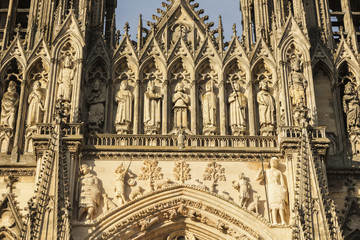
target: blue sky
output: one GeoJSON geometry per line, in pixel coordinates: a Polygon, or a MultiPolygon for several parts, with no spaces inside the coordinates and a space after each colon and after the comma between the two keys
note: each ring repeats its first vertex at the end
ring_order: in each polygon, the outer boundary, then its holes
{"type": "MultiPolygon", "coordinates": [[[[132,36],[132,39],[136,40],[136,33],[138,22],[140,12],[143,14],[143,24],[147,28],[146,21],[152,21],[152,15],[154,14],[160,16],[156,12],[157,8],[162,8],[162,2],[170,3],[165,0],[118,0],[118,5],[116,11],[116,15],[117,21],[116,23],[117,29],[120,29],[121,33],[125,33],[123,29],[125,22],[129,22],[131,28],[129,32],[132,36]]],[[[196,0],[192,3],[199,3],[199,7],[195,10],[204,9],[204,14],[200,16],[210,15],[208,22],[213,21],[215,25],[214,24],[214,28],[217,28],[218,24],[218,19],[219,15],[222,15],[224,30],[225,40],[229,41],[232,34],[232,29],[233,23],[237,23],[238,36],[241,32],[241,15],[240,11],[239,0],[196,0]]]]}

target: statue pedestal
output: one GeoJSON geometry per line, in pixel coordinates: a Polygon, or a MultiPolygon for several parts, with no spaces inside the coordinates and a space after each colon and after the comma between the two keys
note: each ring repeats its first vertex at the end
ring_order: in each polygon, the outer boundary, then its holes
{"type": "Polygon", "coordinates": [[[203,134],[206,135],[216,135],[217,131],[217,127],[215,126],[204,126],[203,130],[203,134]]]}
{"type": "Polygon", "coordinates": [[[33,152],[33,142],[32,137],[35,135],[37,128],[36,126],[32,126],[34,127],[29,127],[26,129],[25,136],[25,143],[24,152],[28,152],[29,153],[33,152]]]}
{"type": "Polygon", "coordinates": [[[246,127],[244,126],[231,126],[232,135],[237,136],[242,136],[246,135],[246,127]]]}
{"type": "Polygon", "coordinates": [[[145,134],[150,135],[154,135],[159,134],[160,128],[155,126],[146,126],[145,124],[144,129],[145,134]]]}
{"type": "Polygon", "coordinates": [[[0,149],[1,153],[8,153],[11,151],[10,146],[10,144],[14,134],[14,132],[12,128],[4,127],[0,127],[0,149]]]}
{"type": "Polygon", "coordinates": [[[262,126],[260,130],[261,135],[264,136],[273,136],[274,134],[274,126],[270,125],[268,126],[262,126]]]}
{"type": "Polygon", "coordinates": [[[127,124],[116,124],[115,126],[117,134],[130,134],[131,130],[130,125],[130,123],[125,123],[127,124]]]}

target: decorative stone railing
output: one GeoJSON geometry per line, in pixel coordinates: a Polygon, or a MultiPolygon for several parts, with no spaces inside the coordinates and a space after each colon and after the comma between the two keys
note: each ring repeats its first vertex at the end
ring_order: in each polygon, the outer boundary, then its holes
{"type": "Polygon", "coordinates": [[[143,146],[150,147],[178,147],[182,148],[205,147],[233,147],[250,148],[248,147],[257,148],[277,148],[277,138],[272,136],[268,137],[258,136],[211,136],[189,135],[183,136],[183,138],[176,135],[128,135],[106,134],[95,134],[87,137],[85,144],[89,146],[135,146],[139,147],[143,146]]]}
{"type": "MultiPolygon", "coordinates": [[[[159,148],[168,147],[192,149],[203,148],[226,148],[231,149],[242,148],[279,149],[279,143],[289,142],[298,142],[302,135],[302,129],[297,127],[282,127],[279,131],[278,136],[225,136],[213,135],[209,136],[201,135],[149,135],[139,134],[135,135],[129,134],[125,135],[115,134],[91,134],[84,136],[83,129],[83,124],[67,124],[62,129],[63,136],[66,138],[82,138],[85,146],[91,147],[110,148],[108,147],[131,148],[147,147],[159,148]]],[[[45,138],[50,136],[54,129],[54,125],[50,124],[38,124],[33,138],[45,138]]],[[[311,135],[313,140],[318,141],[326,138],[326,127],[316,127],[311,129],[311,135]]]]}
{"type": "MultiPolygon", "coordinates": [[[[279,137],[283,139],[290,138],[300,138],[302,135],[302,129],[298,127],[282,127],[280,131],[280,135],[279,137]]],[[[326,127],[320,126],[321,127],[317,127],[311,128],[311,135],[313,139],[317,139],[326,138],[326,127]]]]}
{"type": "MultiPolygon", "coordinates": [[[[62,133],[64,137],[78,136],[83,135],[83,124],[79,123],[81,124],[66,124],[65,127],[62,127],[62,133]]],[[[49,136],[53,133],[54,129],[54,125],[53,124],[43,123],[41,124],[37,124],[37,126],[36,133],[33,135],[38,136],[44,136],[48,135],[49,136]]]]}

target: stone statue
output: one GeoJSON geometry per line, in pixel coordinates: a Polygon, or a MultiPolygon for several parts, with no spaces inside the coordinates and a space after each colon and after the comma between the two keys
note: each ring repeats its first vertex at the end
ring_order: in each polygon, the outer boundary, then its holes
{"type": "Polygon", "coordinates": [[[268,90],[268,86],[266,81],[260,81],[259,86],[260,91],[258,92],[257,97],[257,101],[259,105],[259,115],[260,129],[261,135],[266,136],[272,135],[272,134],[274,130],[274,116],[275,106],[273,97],[271,95],[268,90]]]}
{"type": "Polygon", "coordinates": [[[126,80],[125,80],[121,82],[120,87],[116,94],[116,98],[115,99],[118,105],[117,110],[115,121],[116,129],[118,134],[128,134],[130,131],[130,126],[132,122],[132,111],[133,95],[129,89],[128,81],[126,80]]]}
{"type": "Polygon", "coordinates": [[[130,165],[126,168],[125,168],[124,164],[122,164],[116,169],[115,173],[117,177],[116,180],[115,184],[115,188],[116,198],[117,198],[119,202],[119,206],[120,206],[126,203],[125,190],[126,185],[127,183],[126,179],[129,173],[128,172],[130,165]]]}
{"type": "Polygon", "coordinates": [[[94,215],[96,211],[99,206],[101,199],[101,190],[99,182],[97,177],[90,172],[90,168],[85,164],[81,164],[80,171],[82,175],[80,178],[80,188],[79,205],[78,220],[80,221],[83,214],[86,213],[86,221],[94,219],[94,215]]]}
{"type": "Polygon", "coordinates": [[[354,90],[353,85],[350,81],[345,85],[343,99],[343,103],[344,111],[346,115],[348,130],[352,130],[360,127],[360,111],[359,100],[354,90]]]}
{"type": "Polygon", "coordinates": [[[163,96],[161,93],[157,93],[155,90],[155,86],[153,81],[149,81],[148,84],[147,91],[145,92],[144,99],[144,125],[145,133],[148,134],[158,134],[160,129],[161,119],[161,101],[163,96]]]}
{"type": "Polygon", "coordinates": [[[295,57],[291,60],[291,64],[290,83],[290,94],[292,102],[292,105],[296,107],[306,106],[306,93],[307,81],[306,81],[301,69],[301,60],[296,57],[295,57]]]}
{"type": "Polygon", "coordinates": [[[281,224],[285,224],[285,210],[287,206],[288,202],[288,197],[287,186],[283,175],[278,168],[279,165],[279,161],[277,157],[273,157],[270,161],[270,169],[263,170],[261,169],[256,176],[256,180],[259,181],[265,180],[266,185],[268,194],[267,199],[272,218],[272,223],[277,225],[277,217],[279,213],[281,220],[281,224]]]}
{"type": "Polygon", "coordinates": [[[233,93],[231,93],[228,99],[229,105],[230,124],[231,130],[233,135],[242,135],[245,133],[246,127],[246,118],[247,100],[245,96],[240,92],[240,87],[239,83],[235,82],[233,84],[233,93]]]}
{"type": "Polygon", "coordinates": [[[203,131],[204,135],[214,135],[216,132],[217,125],[216,124],[217,116],[216,118],[217,102],[217,98],[214,92],[214,84],[212,80],[211,80],[206,83],[206,92],[202,97],[202,105],[203,125],[203,131]]]}
{"type": "Polygon", "coordinates": [[[172,99],[174,106],[173,105],[174,113],[174,127],[175,129],[179,129],[183,128],[187,129],[187,125],[188,119],[187,115],[190,102],[190,97],[185,93],[184,84],[180,82],[180,83],[177,84],[175,88],[175,92],[172,99]]]}
{"type": "Polygon", "coordinates": [[[36,123],[42,123],[42,115],[44,111],[45,111],[43,103],[44,99],[44,96],[41,90],[41,83],[38,81],[34,81],[33,86],[33,90],[30,94],[28,98],[28,112],[26,124],[27,127],[31,127],[36,125],[36,123]]]}
{"type": "Polygon", "coordinates": [[[67,55],[64,60],[64,62],[63,66],[60,70],[60,72],[58,78],[58,84],[57,99],[61,98],[67,102],[71,102],[72,87],[76,69],[73,65],[72,61],[69,55],[67,55]]]}
{"type": "Polygon", "coordinates": [[[19,103],[19,96],[17,92],[16,91],[16,84],[14,81],[10,81],[8,87],[7,91],[3,96],[1,104],[1,115],[0,126],[5,127],[7,127],[13,129],[15,126],[15,116],[17,111],[17,107],[19,103]]]}
{"type": "Polygon", "coordinates": [[[239,174],[239,180],[235,181],[232,181],[232,185],[238,192],[239,190],[239,205],[242,207],[246,207],[246,204],[249,198],[249,189],[250,187],[247,180],[246,181],[245,176],[243,172],[240,176],[239,174]]]}
{"type": "Polygon", "coordinates": [[[96,79],[93,84],[93,87],[87,98],[87,102],[89,105],[89,113],[88,120],[90,127],[91,128],[96,131],[99,131],[104,122],[104,117],[105,109],[104,105],[106,100],[103,92],[101,86],[101,81],[98,79],[96,79]]]}

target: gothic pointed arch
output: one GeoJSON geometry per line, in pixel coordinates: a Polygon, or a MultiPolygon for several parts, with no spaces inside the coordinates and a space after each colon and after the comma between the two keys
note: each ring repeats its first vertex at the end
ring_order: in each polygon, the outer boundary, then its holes
{"type": "Polygon", "coordinates": [[[21,68],[25,70],[27,65],[27,59],[23,44],[18,35],[12,42],[6,51],[1,59],[1,65],[0,70],[3,69],[3,66],[7,66],[9,62],[10,62],[15,58],[21,67],[21,68]]]}
{"type": "Polygon", "coordinates": [[[269,64],[275,68],[276,64],[275,63],[275,59],[267,44],[263,38],[260,38],[256,43],[254,49],[250,55],[250,63],[252,67],[256,65],[257,62],[264,60],[269,64]]]}
{"type": "MultiPolygon", "coordinates": [[[[130,239],[147,239],[151,236],[154,239],[174,239],[169,237],[174,232],[188,229],[188,233],[200,240],[219,239],[276,239],[275,233],[271,227],[260,218],[254,214],[232,203],[221,198],[215,194],[211,194],[203,189],[188,185],[176,185],[167,187],[137,198],[127,204],[135,204],[137,208],[125,208],[121,207],[114,210],[96,221],[93,232],[85,239],[113,239],[120,236],[130,239]],[[252,226],[260,226],[255,230],[252,226]],[[107,221],[102,221],[102,218],[107,219],[107,221]],[[123,216],[127,216],[124,220],[123,216]]],[[[285,236],[289,233],[284,232],[285,236]]]]}
{"type": "Polygon", "coordinates": [[[224,69],[229,65],[231,61],[235,58],[242,60],[242,63],[249,68],[250,68],[250,62],[247,54],[246,53],[239,40],[238,37],[233,37],[232,41],[231,41],[227,50],[223,62],[224,60],[224,69]]]}
{"type": "Polygon", "coordinates": [[[15,240],[21,239],[21,232],[23,228],[23,224],[19,210],[17,206],[14,201],[14,196],[11,194],[5,194],[0,202],[0,238],[4,239],[15,240]]]}
{"type": "Polygon", "coordinates": [[[116,65],[117,60],[121,58],[122,56],[126,56],[133,62],[138,64],[139,60],[139,57],[137,53],[134,48],[134,46],[131,41],[128,35],[125,35],[117,47],[114,53],[115,65],[116,65]]]}
{"type": "Polygon", "coordinates": [[[342,65],[346,62],[349,67],[353,73],[357,75],[355,76],[359,76],[360,72],[358,66],[358,62],[356,57],[349,46],[345,38],[343,37],[342,37],[337,49],[335,53],[335,65],[338,72],[340,70],[342,65]]]}
{"type": "Polygon", "coordinates": [[[314,93],[317,110],[317,122],[316,120],[318,126],[326,126],[327,132],[328,137],[333,140],[329,151],[333,156],[338,151],[343,148],[341,139],[344,133],[345,135],[342,118],[342,114],[336,114],[342,112],[342,101],[340,93],[337,86],[338,79],[336,79],[335,74],[325,61],[318,60],[314,66],[313,65],[314,93]],[[337,141],[338,138],[341,141],[337,141]],[[334,143],[334,138],[336,140],[334,143]]]}

